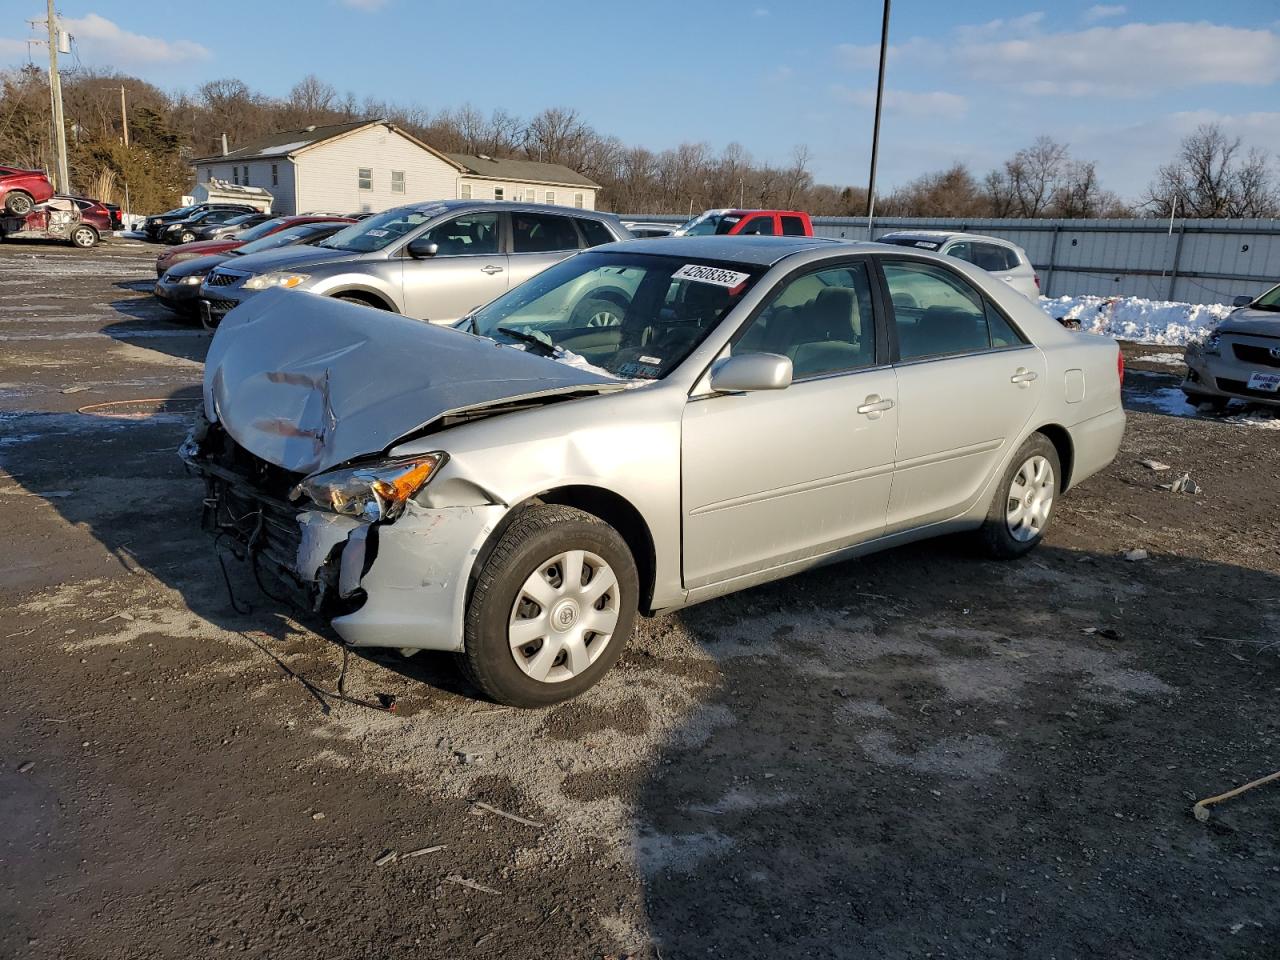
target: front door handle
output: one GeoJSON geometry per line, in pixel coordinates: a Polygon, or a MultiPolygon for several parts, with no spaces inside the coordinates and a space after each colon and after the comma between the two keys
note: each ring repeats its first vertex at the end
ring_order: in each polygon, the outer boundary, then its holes
{"type": "Polygon", "coordinates": [[[500,266],[492,265],[487,265],[481,268],[481,271],[489,275],[493,275],[502,272],[504,268],[500,266]]]}
{"type": "Polygon", "coordinates": [[[1020,366],[1015,373],[1010,379],[1010,382],[1018,385],[1025,389],[1030,383],[1038,378],[1038,374],[1034,371],[1030,371],[1020,366]]]}
{"type": "Polygon", "coordinates": [[[882,399],[878,394],[871,394],[865,400],[863,404],[859,405],[856,409],[859,414],[867,415],[871,419],[879,419],[882,413],[894,407],[894,401],[890,399],[882,399]]]}

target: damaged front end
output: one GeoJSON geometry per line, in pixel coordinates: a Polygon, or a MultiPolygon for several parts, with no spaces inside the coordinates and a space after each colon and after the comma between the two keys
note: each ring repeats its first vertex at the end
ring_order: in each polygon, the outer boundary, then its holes
{"type": "Polygon", "coordinates": [[[203,423],[187,437],[179,452],[185,463],[205,480],[202,525],[251,567],[261,587],[264,571],[286,587],[302,607],[330,618],[342,638],[351,645],[395,647],[407,652],[419,649],[460,650],[467,581],[474,560],[506,508],[498,504],[428,507],[413,499],[445,460],[443,453],[374,462],[306,477],[271,464],[241,447],[219,424],[203,423]]]}

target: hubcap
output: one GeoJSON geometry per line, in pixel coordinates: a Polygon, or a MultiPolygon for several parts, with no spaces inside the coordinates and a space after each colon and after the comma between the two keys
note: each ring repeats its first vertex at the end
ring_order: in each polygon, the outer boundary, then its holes
{"type": "Polygon", "coordinates": [[[602,558],[585,550],[571,550],[551,557],[530,574],[516,595],[509,621],[509,644],[515,662],[526,675],[537,681],[551,683],[562,682],[580,674],[596,661],[612,639],[620,611],[620,590],[616,575],[602,558]]]}
{"type": "Polygon", "coordinates": [[[1036,455],[1025,461],[1014,475],[1006,499],[1006,521],[1008,530],[1015,540],[1026,542],[1040,536],[1050,516],[1055,490],[1055,479],[1052,465],[1044,456],[1036,455]]]}

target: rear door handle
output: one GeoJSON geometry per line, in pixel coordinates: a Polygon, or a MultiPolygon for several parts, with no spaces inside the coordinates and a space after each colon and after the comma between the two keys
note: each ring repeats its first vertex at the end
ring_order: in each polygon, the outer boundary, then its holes
{"type": "Polygon", "coordinates": [[[1034,371],[1030,371],[1020,367],[1010,379],[1010,382],[1022,386],[1024,386],[1037,379],[1039,375],[1034,371]]]}
{"type": "Polygon", "coordinates": [[[882,399],[876,394],[870,394],[863,403],[856,408],[859,414],[867,415],[871,419],[878,419],[884,411],[892,409],[895,405],[893,399],[882,399]]]}
{"type": "Polygon", "coordinates": [[[492,275],[503,272],[504,267],[493,265],[486,265],[480,269],[487,274],[492,275]]]}

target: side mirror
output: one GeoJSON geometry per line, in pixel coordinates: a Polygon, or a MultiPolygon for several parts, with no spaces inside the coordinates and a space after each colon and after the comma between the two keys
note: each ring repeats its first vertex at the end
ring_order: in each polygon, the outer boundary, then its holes
{"type": "Polygon", "coordinates": [[[767,353],[754,353],[724,358],[712,365],[710,376],[710,388],[717,392],[746,392],[784,389],[791,384],[793,373],[792,361],[788,357],[767,353]]]}
{"type": "Polygon", "coordinates": [[[438,253],[439,247],[438,243],[431,241],[428,237],[425,236],[416,238],[409,243],[407,249],[410,256],[416,259],[421,259],[433,257],[438,253]]]}
{"type": "Polygon", "coordinates": [[[1253,302],[1254,298],[1248,295],[1242,295],[1234,298],[1232,302],[1232,307],[1241,307],[1246,306],[1253,302]]]}

